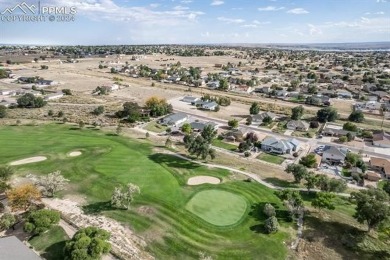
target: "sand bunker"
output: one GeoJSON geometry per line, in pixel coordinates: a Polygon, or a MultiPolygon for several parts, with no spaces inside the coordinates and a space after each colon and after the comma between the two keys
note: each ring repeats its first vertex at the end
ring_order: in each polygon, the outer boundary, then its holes
{"type": "Polygon", "coordinates": [[[195,176],[197,177],[192,177],[188,180],[187,184],[190,185],[198,185],[207,183],[210,184],[219,184],[221,182],[219,178],[208,176],[195,176]]]}
{"type": "Polygon", "coordinates": [[[70,157],[74,157],[79,156],[83,153],[79,151],[73,151],[68,154],[70,157]]]}
{"type": "Polygon", "coordinates": [[[38,162],[42,161],[47,160],[47,157],[43,156],[35,156],[37,157],[32,157],[24,159],[11,162],[11,163],[9,164],[13,166],[26,164],[38,162]]]}

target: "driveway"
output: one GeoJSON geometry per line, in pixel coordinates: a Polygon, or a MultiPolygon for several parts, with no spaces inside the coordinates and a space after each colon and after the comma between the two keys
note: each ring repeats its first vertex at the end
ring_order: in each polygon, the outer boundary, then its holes
{"type": "Polygon", "coordinates": [[[291,136],[294,131],[295,130],[286,130],[284,133],[284,135],[289,136],[291,136]]]}

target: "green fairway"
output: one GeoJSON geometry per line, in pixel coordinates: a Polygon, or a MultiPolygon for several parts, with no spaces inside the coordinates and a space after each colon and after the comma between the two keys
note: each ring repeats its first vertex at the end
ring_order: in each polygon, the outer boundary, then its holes
{"type": "Polygon", "coordinates": [[[6,164],[13,161],[34,156],[46,156],[48,160],[13,167],[19,175],[23,176],[30,173],[39,175],[59,170],[70,182],[65,191],[61,192],[58,196],[79,195],[87,199],[87,203],[82,207],[87,214],[102,214],[117,220],[131,227],[136,233],[145,238],[148,245],[148,251],[158,259],[199,259],[199,252],[204,252],[216,259],[256,259],[261,255],[262,259],[286,259],[287,249],[283,243],[290,241],[291,223],[286,221],[286,211],[283,205],[271,190],[255,182],[234,181],[229,177],[230,173],[226,170],[205,167],[170,155],[153,152],[154,146],[148,140],[127,138],[106,133],[98,130],[73,128],[69,125],[52,124],[40,126],[0,126],[0,164],[6,164]],[[140,187],[142,193],[135,198],[130,210],[117,210],[110,207],[109,201],[115,186],[132,182],[140,187]],[[274,203],[282,230],[275,234],[267,235],[262,232],[265,217],[261,209],[266,202],[274,203]],[[210,212],[209,217],[205,218],[186,209],[187,203],[198,196],[206,197],[209,204],[217,209],[222,209],[225,213],[210,212]],[[223,182],[216,187],[210,184],[191,186],[186,185],[188,178],[201,175],[214,176],[223,182]],[[83,152],[79,157],[68,157],[68,153],[75,150],[83,152]],[[207,189],[217,196],[207,196],[207,189]]]}
{"type": "Polygon", "coordinates": [[[229,192],[215,189],[211,190],[206,190],[199,192],[193,196],[186,206],[186,209],[208,222],[214,225],[219,226],[225,226],[232,225],[238,222],[243,216],[247,209],[247,205],[246,201],[242,197],[229,192]]]}

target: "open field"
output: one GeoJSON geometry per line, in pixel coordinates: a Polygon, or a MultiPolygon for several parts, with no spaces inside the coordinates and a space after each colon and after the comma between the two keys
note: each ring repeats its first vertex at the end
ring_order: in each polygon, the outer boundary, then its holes
{"type": "Polygon", "coordinates": [[[228,171],[203,167],[166,154],[154,153],[151,145],[144,139],[129,139],[95,130],[84,129],[79,131],[67,125],[56,125],[51,124],[40,126],[9,126],[0,128],[0,143],[8,143],[4,146],[0,146],[0,164],[6,164],[12,161],[33,156],[37,154],[48,157],[46,161],[16,166],[14,167],[20,176],[28,173],[45,174],[59,169],[71,181],[68,189],[58,195],[66,197],[78,195],[85,197],[87,202],[83,209],[90,214],[103,214],[130,226],[133,230],[147,241],[149,251],[159,259],[197,259],[200,251],[219,259],[255,259],[260,253],[264,259],[285,259],[289,252],[283,242],[288,243],[295,230],[286,219],[286,212],[282,204],[272,191],[256,183],[230,180],[228,171]],[[213,225],[187,210],[186,205],[195,195],[209,191],[216,193],[216,203],[227,203],[218,194],[230,193],[244,201],[245,209],[244,213],[227,227],[213,225]],[[129,211],[117,210],[110,207],[109,202],[112,191],[117,184],[136,183],[142,190],[129,211]],[[263,234],[262,228],[265,218],[261,209],[266,201],[275,204],[282,231],[272,235],[263,234]],[[195,186],[186,185],[188,178],[201,175],[213,176],[222,179],[223,183],[216,185],[207,184],[195,186]],[[71,151],[82,151],[81,156],[73,157],[67,156],[71,151]]]}

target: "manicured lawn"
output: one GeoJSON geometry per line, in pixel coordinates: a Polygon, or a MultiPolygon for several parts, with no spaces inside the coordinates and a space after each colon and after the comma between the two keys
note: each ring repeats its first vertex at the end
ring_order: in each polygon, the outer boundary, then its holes
{"type": "Polygon", "coordinates": [[[201,191],[196,194],[191,199],[186,205],[186,209],[203,219],[212,224],[218,226],[227,226],[235,224],[242,218],[247,209],[247,204],[244,198],[229,192],[221,190],[214,189],[212,190],[207,190],[201,191]]]}
{"type": "Polygon", "coordinates": [[[167,130],[169,128],[165,126],[163,126],[159,124],[154,121],[150,122],[144,127],[144,129],[149,131],[152,132],[161,133],[167,130]]]}
{"type": "MultiPolygon", "coordinates": [[[[64,176],[71,180],[68,189],[58,195],[60,196],[71,194],[80,195],[87,198],[87,204],[83,207],[86,213],[103,214],[130,226],[138,234],[146,238],[149,252],[159,259],[198,259],[200,251],[217,259],[258,259],[259,255],[264,259],[285,259],[287,255],[287,248],[282,242],[289,242],[292,224],[286,220],[286,210],[273,191],[257,183],[229,180],[229,171],[201,166],[170,155],[153,152],[153,145],[146,140],[127,139],[127,138],[89,129],[75,130],[68,125],[53,125],[39,126],[12,126],[0,127],[0,145],[0,159],[0,164],[6,164],[12,161],[38,155],[48,157],[46,161],[17,166],[14,167],[18,175],[33,174],[46,174],[60,169],[64,176]],[[236,224],[229,226],[218,226],[207,221],[186,209],[187,203],[198,194],[211,189],[224,191],[245,201],[248,207],[236,224]],[[132,182],[140,187],[142,193],[135,200],[130,210],[116,210],[110,207],[109,201],[115,186],[132,182]],[[265,235],[262,230],[265,219],[262,209],[266,202],[274,203],[282,230],[272,235],[265,235]],[[196,186],[186,186],[188,178],[198,175],[216,176],[224,182],[216,186],[207,184],[196,186]],[[81,151],[82,155],[75,157],[67,157],[68,152],[75,150],[81,151]],[[146,207],[150,210],[141,211],[146,207]]],[[[214,207],[220,207],[232,203],[231,198],[216,197],[206,199],[216,199],[214,207]]],[[[214,213],[214,219],[220,217],[219,221],[223,221],[224,216],[214,213]]],[[[236,207],[243,207],[241,203],[235,202],[236,207]]]]}
{"type": "Polygon", "coordinates": [[[279,156],[265,153],[263,153],[261,154],[256,158],[270,163],[279,164],[283,163],[284,160],[285,159],[279,156]]]}
{"type": "Polygon", "coordinates": [[[223,141],[224,140],[215,139],[212,141],[212,145],[217,147],[232,151],[233,151],[237,150],[238,146],[236,145],[231,144],[223,141]]]}
{"type": "Polygon", "coordinates": [[[36,236],[29,240],[29,242],[34,248],[37,251],[47,260],[51,260],[62,259],[64,258],[63,253],[63,249],[65,245],[65,241],[69,239],[69,238],[63,229],[59,226],[53,226],[50,230],[38,236],[36,236]]]}

